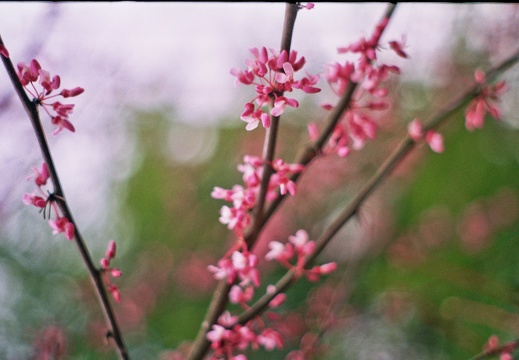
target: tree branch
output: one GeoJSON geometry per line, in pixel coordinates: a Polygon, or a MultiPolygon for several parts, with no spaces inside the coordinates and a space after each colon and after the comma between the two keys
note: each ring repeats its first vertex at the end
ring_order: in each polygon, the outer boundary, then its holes
{"type": "MultiPolygon", "coordinates": [[[[101,276],[101,272],[96,268],[83,238],[68,206],[48,144],[40,119],[36,103],[30,100],[25,91],[19,79],[16,71],[10,59],[0,55],[0,56],[17,94],[30,120],[37,138],[40,149],[44,160],[48,167],[50,178],[53,184],[56,201],[63,214],[75,227],[75,232],[74,241],[86,267],[94,287],[108,327],[107,337],[113,337],[119,354],[120,359],[129,359],[129,355],[125,346],[120,328],[118,324],[101,276]]],[[[0,35],[0,46],[4,44],[0,35]]]]}

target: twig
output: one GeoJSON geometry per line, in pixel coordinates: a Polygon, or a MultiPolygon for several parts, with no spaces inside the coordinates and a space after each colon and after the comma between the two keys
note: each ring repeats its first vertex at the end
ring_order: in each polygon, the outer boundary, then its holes
{"type": "MultiPolygon", "coordinates": [[[[266,133],[262,157],[263,159],[263,169],[261,183],[257,203],[254,212],[254,221],[251,227],[251,231],[246,239],[247,246],[252,247],[264,223],[264,208],[269,182],[273,171],[271,163],[274,158],[279,124],[279,117],[271,116],[271,124],[266,133]]],[[[201,359],[209,349],[210,343],[206,338],[206,334],[210,327],[217,322],[218,318],[225,309],[228,301],[228,294],[231,286],[226,279],[222,279],[218,284],[198,334],[192,346],[188,359],[190,360],[201,359]]],[[[298,5],[294,3],[287,3],[285,11],[285,15],[281,45],[281,51],[290,52],[293,30],[298,10],[298,5]]]]}
{"type": "MultiPolygon", "coordinates": [[[[42,127],[36,103],[30,100],[25,91],[19,79],[15,69],[10,59],[0,55],[7,72],[18,96],[30,120],[36,135],[43,158],[48,167],[50,178],[53,184],[56,201],[63,214],[75,227],[75,233],[74,240],[85,265],[97,294],[98,298],[108,326],[107,337],[111,337],[114,339],[120,358],[125,360],[130,359],[123,340],[121,331],[118,324],[101,276],[101,272],[96,268],[83,238],[69,208],[55,167],[44,131],[42,127]]],[[[4,44],[0,35],[0,46],[4,44]]]]}

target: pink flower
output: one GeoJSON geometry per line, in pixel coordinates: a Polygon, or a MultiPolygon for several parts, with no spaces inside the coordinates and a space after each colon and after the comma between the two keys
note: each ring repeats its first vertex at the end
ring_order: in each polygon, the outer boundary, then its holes
{"type": "MultiPolygon", "coordinates": [[[[287,297],[285,293],[279,293],[270,301],[269,306],[269,307],[273,308],[281,306],[285,301],[287,297]]],[[[276,287],[273,285],[268,285],[267,288],[267,292],[268,294],[272,294],[276,292],[276,287]]]]}
{"type": "Polygon", "coordinates": [[[476,81],[481,87],[479,94],[473,99],[465,111],[466,127],[470,131],[483,127],[486,114],[488,113],[493,117],[498,120],[501,118],[501,111],[495,104],[499,99],[499,98],[507,89],[506,82],[501,81],[492,86],[486,85],[486,80],[485,73],[478,68],[475,73],[475,77],[476,81]]]}
{"type": "Polygon", "coordinates": [[[55,234],[64,233],[64,234],[68,240],[72,240],[74,237],[75,233],[75,229],[74,224],[69,221],[66,217],[61,217],[57,216],[55,220],[49,220],[49,222],[50,226],[54,229],[53,234],[55,234]]]}
{"type": "Polygon", "coordinates": [[[117,286],[113,285],[110,285],[108,289],[114,299],[117,303],[120,303],[121,299],[121,295],[119,290],[117,286]]]}
{"type": "Polygon", "coordinates": [[[57,127],[51,134],[56,135],[64,129],[66,129],[72,132],[75,132],[75,129],[73,125],[65,118],[58,115],[59,116],[52,117],[51,121],[53,125],[57,125],[57,127]]]}
{"type": "Polygon", "coordinates": [[[406,38],[404,36],[400,42],[396,41],[390,41],[389,44],[390,48],[399,56],[403,58],[407,58],[409,57],[407,53],[403,50],[405,47],[406,38]]]}
{"type": "Polygon", "coordinates": [[[299,8],[301,9],[305,9],[310,10],[314,8],[315,6],[315,4],[310,2],[305,5],[300,4],[302,3],[298,3],[299,8]]]}
{"type": "Polygon", "coordinates": [[[270,114],[273,116],[280,116],[284,111],[287,105],[297,108],[300,104],[294,99],[290,99],[283,96],[278,96],[280,97],[277,97],[274,103],[274,107],[271,109],[270,114]]]}
{"type": "Polygon", "coordinates": [[[32,82],[34,82],[38,79],[39,75],[39,71],[41,67],[37,60],[33,59],[29,64],[23,63],[18,63],[17,65],[20,82],[25,86],[32,82]]]}
{"type": "Polygon", "coordinates": [[[295,235],[289,236],[289,241],[294,245],[295,251],[300,255],[298,256],[303,256],[311,254],[314,250],[315,246],[315,242],[309,240],[308,234],[305,230],[299,229],[295,235]]]}
{"type": "Polygon", "coordinates": [[[257,95],[253,100],[245,104],[245,108],[240,117],[243,121],[247,122],[246,130],[252,130],[258,127],[260,123],[266,128],[270,127],[270,115],[278,117],[283,113],[287,105],[293,107],[298,107],[299,103],[294,99],[287,98],[282,94],[286,92],[291,92],[294,88],[299,89],[307,93],[316,93],[321,90],[315,86],[320,77],[308,75],[298,80],[295,79],[295,73],[301,69],[305,63],[304,57],[297,58],[297,51],[292,51],[289,53],[283,51],[279,54],[273,50],[270,50],[270,54],[264,46],[260,49],[254,48],[250,50],[253,57],[245,61],[247,69],[243,71],[235,68],[231,69],[231,75],[236,76],[236,83],[241,83],[247,85],[254,85],[257,95]],[[274,105],[270,111],[263,110],[263,107],[269,104],[271,98],[275,98],[274,105]]]}
{"type": "Polygon", "coordinates": [[[312,141],[316,141],[317,140],[319,136],[319,132],[317,127],[315,123],[312,122],[307,125],[307,127],[308,131],[310,140],[312,141]]]}
{"type": "Polygon", "coordinates": [[[79,95],[85,91],[80,87],[76,87],[72,89],[64,89],[58,94],[51,94],[61,86],[61,80],[59,75],[51,76],[47,70],[42,69],[38,61],[34,59],[29,64],[23,63],[17,64],[18,72],[18,76],[21,83],[26,89],[29,94],[34,98],[35,103],[42,107],[51,119],[51,122],[58,127],[53,132],[53,136],[66,129],[74,133],[75,129],[68,117],[72,112],[74,104],[62,104],[57,101],[51,102],[51,99],[61,95],[64,98],[73,97],[79,95]],[[39,78],[39,89],[36,85],[39,78]]]}
{"type": "Polygon", "coordinates": [[[287,176],[290,174],[299,173],[304,170],[304,166],[300,164],[287,164],[281,159],[277,159],[273,162],[272,166],[275,172],[271,178],[271,187],[280,187],[280,194],[283,195],[289,193],[292,195],[296,195],[296,184],[287,176]]]}
{"type": "Polygon", "coordinates": [[[281,261],[290,259],[293,255],[293,252],[287,254],[286,250],[285,245],[277,241],[272,241],[267,245],[270,249],[270,251],[265,255],[265,259],[268,260],[277,260],[281,261]]]}
{"type": "Polygon", "coordinates": [[[33,205],[40,208],[45,208],[47,204],[47,201],[41,197],[36,195],[36,192],[34,192],[30,194],[27,193],[23,195],[22,200],[25,205],[33,205]]]}
{"type": "Polygon", "coordinates": [[[114,240],[110,240],[106,251],[105,254],[107,259],[111,259],[115,258],[116,254],[116,243],[114,240]]]}
{"type": "Polygon", "coordinates": [[[231,303],[238,304],[246,303],[250,301],[254,295],[254,289],[252,286],[248,286],[244,289],[241,287],[237,285],[233,285],[229,293],[229,298],[231,302],[231,303]]]}
{"type": "Polygon", "coordinates": [[[426,142],[428,143],[431,149],[432,150],[437,153],[442,153],[444,150],[443,138],[442,135],[432,130],[430,130],[426,133],[425,138],[426,142]]]}
{"type": "Polygon", "coordinates": [[[270,328],[265,328],[262,332],[258,337],[258,342],[261,346],[262,344],[266,350],[270,351],[276,348],[281,348],[283,347],[283,343],[280,334],[274,330],[270,328]]]}
{"type": "Polygon", "coordinates": [[[423,126],[420,120],[416,118],[411,122],[409,123],[408,128],[408,134],[413,140],[417,141],[423,138],[423,126]]]}
{"type": "Polygon", "coordinates": [[[224,279],[228,279],[228,283],[233,283],[236,275],[236,273],[232,263],[230,259],[223,258],[218,261],[218,266],[210,265],[208,266],[208,270],[214,274],[215,279],[220,280],[224,279]]]}
{"type": "Polygon", "coordinates": [[[212,326],[212,330],[207,333],[206,337],[210,342],[215,343],[220,341],[224,338],[228,331],[227,329],[220,325],[215,324],[212,326]]]}
{"type": "Polygon", "coordinates": [[[61,95],[65,98],[78,96],[84,92],[84,89],[80,87],[77,87],[69,90],[67,89],[63,89],[61,93],[61,95]]]}

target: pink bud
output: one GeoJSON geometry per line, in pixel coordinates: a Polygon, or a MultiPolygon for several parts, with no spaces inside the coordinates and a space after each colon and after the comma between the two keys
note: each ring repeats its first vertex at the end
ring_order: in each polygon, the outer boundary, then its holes
{"type": "Polygon", "coordinates": [[[286,294],[282,293],[281,293],[277,295],[270,301],[269,306],[269,307],[274,308],[281,306],[285,301],[287,297],[286,294]]]}
{"type": "Polygon", "coordinates": [[[337,269],[337,265],[335,262],[331,262],[321,265],[319,268],[319,270],[321,274],[328,274],[336,270],[337,269]]]}
{"type": "Polygon", "coordinates": [[[111,276],[116,278],[122,276],[122,271],[118,270],[120,269],[115,268],[113,269],[111,269],[110,274],[111,276]]]}
{"type": "Polygon", "coordinates": [[[115,258],[116,254],[116,243],[114,240],[110,240],[105,254],[106,256],[106,258],[111,259],[115,258]]]}
{"type": "Polygon", "coordinates": [[[111,285],[109,288],[109,290],[113,297],[116,302],[119,303],[121,299],[120,291],[119,290],[115,285],[111,285]]]}
{"type": "Polygon", "coordinates": [[[412,139],[416,141],[421,139],[423,135],[423,126],[419,119],[415,118],[408,126],[408,134],[412,139]]]}
{"type": "Polygon", "coordinates": [[[432,150],[437,153],[442,153],[444,150],[443,138],[442,135],[434,131],[431,130],[427,132],[426,137],[426,141],[429,145],[431,149],[432,150]]]}
{"type": "Polygon", "coordinates": [[[311,141],[315,141],[318,139],[319,135],[319,133],[316,124],[312,122],[307,125],[307,127],[309,135],[311,141]]]}
{"type": "Polygon", "coordinates": [[[481,84],[485,83],[486,79],[485,74],[481,69],[477,69],[475,72],[475,78],[478,83],[481,84]]]}
{"type": "Polygon", "coordinates": [[[77,87],[73,89],[66,89],[62,90],[61,94],[64,98],[73,97],[79,95],[84,92],[84,89],[80,87],[77,87]]]}

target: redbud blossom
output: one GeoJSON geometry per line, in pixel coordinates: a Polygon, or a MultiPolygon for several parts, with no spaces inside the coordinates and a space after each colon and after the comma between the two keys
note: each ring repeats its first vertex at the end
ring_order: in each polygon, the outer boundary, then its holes
{"type": "Polygon", "coordinates": [[[389,44],[390,48],[399,56],[403,58],[407,58],[409,57],[407,53],[403,50],[405,47],[405,38],[404,36],[400,42],[396,41],[390,41],[389,44]]]}
{"type": "Polygon", "coordinates": [[[431,130],[426,133],[425,138],[426,141],[429,145],[431,149],[432,150],[437,153],[442,153],[444,150],[443,138],[442,135],[432,130],[431,130]]]}
{"type": "Polygon", "coordinates": [[[246,104],[240,118],[247,123],[246,130],[253,130],[261,123],[265,129],[270,127],[270,115],[277,117],[281,115],[285,110],[287,106],[298,107],[299,103],[295,99],[287,98],[283,95],[286,92],[290,92],[295,88],[310,94],[319,92],[321,90],[314,86],[319,80],[319,76],[314,76],[308,75],[299,80],[295,80],[294,76],[296,72],[300,70],[305,63],[304,57],[297,58],[297,52],[292,50],[289,55],[285,50],[279,53],[271,49],[270,54],[264,46],[260,49],[254,48],[250,50],[253,56],[245,61],[247,69],[243,71],[236,68],[231,69],[230,72],[236,79],[236,83],[241,83],[247,85],[254,85],[257,94],[255,98],[246,104]],[[266,111],[262,108],[270,104],[271,99],[274,99],[274,105],[270,111],[266,111]]]}
{"type": "Polygon", "coordinates": [[[49,224],[53,229],[53,234],[55,234],[64,233],[64,234],[68,240],[72,240],[74,237],[75,233],[75,229],[74,224],[69,221],[66,217],[61,217],[57,216],[55,220],[49,220],[49,224]]]}
{"type": "Polygon", "coordinates": [[[51,134],[56,135],[64,129],[74,132],[75,128],[69,120],[68,117],[73,111],[74,104],[62,104],[57,101],[51,103],[50,99],[60,96],[64,98],[73,97],[79,95],[85,91],[80,87],[76,87],[72,89],[64,89],[58,94],[52,94],[53,90],[58,90],[61,84],[61,80],[59,75],[51,76],[47,70],[42,69],[38,61],[34,59],[29,64],[21,63],[17,64],[18,72],[18,76],[21,83],[26,89],[29,94],[34,98],[35,103],[42,107],[51,119],[52,124],[58,126],[51,134]],[[41,89],[37,89],[36,85],[38,78],[41,89]]]}
{"type": "Polygon", "coordinates": [[[34,192],[30,194],[27,193],[23,195],[22,200],[25,205],[33,205],[37,207],[44,208],[46,207],[47,203],[47,201],[41,197],[36,195],[36,192],[34,192]]]}
{"type": "Polygon", "coordinates": [[[420,120],[416,118],[411,122],[409,123],[408,128],[408,134],[410,138],[416,141],[421,140],[423,137],[423,126],[420,120]]]}
{"type": "Polygon", "coordinates": [[[106,252],[105,251],[106,258],[111,259],[115,258],[116,254],[116,243],[114,240],[110,240],[106,252]]]}
{"type": "MultiPolygon", "coordinates": [[[[31,167],[34,173],[34,180],[35,184],[39,187],[46,185],[47,181],[49,178],[49,173],[47,165],[44,161],[42,164],[41,170],[35,167],[31,167]]],[[[32,178],[32,176],[27,177],[27,181],[28,180],[32,178]]]]}
{"type": "Polygon", "coordinates": [[[118,303],[121,301],[121,295],[119,289],[114,285],[110,285],[108,289],[115,301],[118,303]]]}
{"type": "Polygon", "coordinates": [[[61,94],[64,98],[73,97],[79,95],[84,92],[84,89],[80,87],[77,87],[69,90],[67,89],[62,90],[61,94]]]}
{"type": "Polygon", "coordinates": [[[270,328],[266,328],[258,337],[258,343],[262,345],[263,345],[266,350],[270,351],[276,348],[282,348],[283,346],[283,342],[282,342],[280,334],[274,330],[270,328]]]}
{"type": "Polygon", "coordinates": [[[305,9],[310,10],[314,8],[315,6],[315,4],[313,3],[307,3],[306,5],[302,5],[301,3],[298,4],[300,10],[301,9],[305,9]]]}
{"type": "Polygon", "coordinates": [[[307,125],[308,133],[309,133],[309,137],[311,141],[315,141],[317,140],[319,136],[319,132],[317,127],[315,123],[312,122],[307,125]]]}
{"type": "MultiPolygon", "coordinates": [[[[268,260],[276,260],[285,267],[296,270],[296,274],[300,275],[304,273],[310,281],[317,281],[321,275],[325,275],[336,270],[337,265],[333,262],[318,266],[314,266],[311,270],[304,270],[305,257],[314,253],[315,249],[315,241],[309,239],[308,233],[304,230],[300,229],[293,235],[289,236],[289,242],[285,244],[275,241],[271,241],[269,244],[270,251],[264,256],[268,260]],[[298,256],[296,260],[292,261],[294,256],[298,256]],[[295,265],[290,262],[295,262],[295,265]]],[[[268,288],[267,291],[273,292],[276,288],[268,288]]]]}
{"type": "MultiPolygon", "coordinates": [[[[269,306],[269,307],[273,308],[281,306],[285,301],[287,297],[285,293],[279,293],[270,301],[269,306]]],[[[267,293],[271,294],[276,292],[276,287],[273,285],[268,285],[267,288],[267,293]]]]}
{"type": "Polygon", "coordinates": [[[479,69],[475,73],[475,77],[476,81],[481,87],[479,94],[473,99],[465,111],[466,127],[469,131],[483,127],[485,116],[488,113],[497,120],[499,120],[501,116],[501,111],[495,104],[495,102],[499,101],[499,97],[507,90],[506,82],[501,81],[492,86],[486,85],[486,77],[484,72],[479,69]]]}

